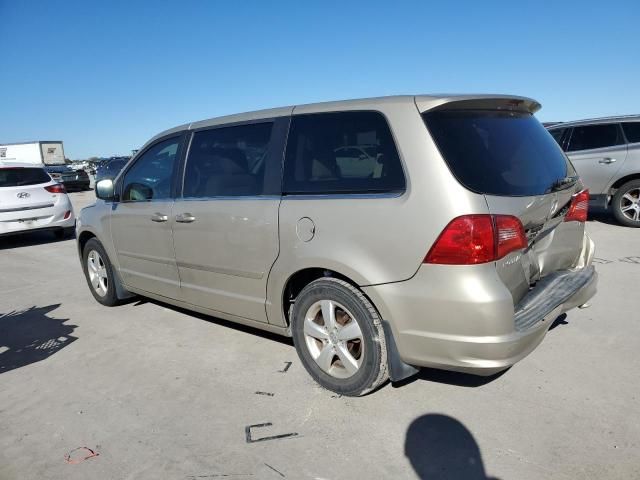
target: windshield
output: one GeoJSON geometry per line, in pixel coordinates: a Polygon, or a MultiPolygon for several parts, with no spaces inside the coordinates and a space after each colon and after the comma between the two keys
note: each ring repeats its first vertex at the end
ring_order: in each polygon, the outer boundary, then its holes
{"type": "Polygon", "coordinates": [[[0,168],[0,187],[11,187],[31,185],[46,183],[52,181],[48,174],[41,168],[0,168]]]}
{"type": "Polygon", "coordinates": [[[423,118],[442,155],[458,181],[471,190],[483,194],[503,196],[521,196],[540,195],[571,183],[565,179],[577,175],[553,138],[534,116],[528,113],[487,110],[443,110],[423,113],[423,118]]]}

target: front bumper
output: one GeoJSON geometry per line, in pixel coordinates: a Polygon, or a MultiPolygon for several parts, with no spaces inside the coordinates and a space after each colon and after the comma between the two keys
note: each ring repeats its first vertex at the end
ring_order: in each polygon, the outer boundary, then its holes
{"type": "Polygon", "coordinates": [[[409,365],[438,368],[482,375],[491,375],[511,366],[533,351],[543,339],[551,323],[563,312],[587,302],[597,291],[597,274],[591,265],[575,271],[557,272],[544,278],[514,309],[512,296],[499,279],[494,266],[490,264],[483,266],[453,266],[423,265],[412,279],[404,282],[366,287],[362,288],[389,322],[401,359],[409,365]]]}

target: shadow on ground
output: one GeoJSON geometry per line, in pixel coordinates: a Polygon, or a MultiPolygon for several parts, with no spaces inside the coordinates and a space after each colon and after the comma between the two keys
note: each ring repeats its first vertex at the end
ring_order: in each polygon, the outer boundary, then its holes
{"type": "Polygon", "coordinates": [[[291,338],[267,331],[227,320],[186,309],[144,297],[135,297],[124,303],[132,303],[134,307],[150,303],[159,306],[212,323],[213,323],[267,339],[276,341],[283,344],[293,346],[293,342],[291,338]]]}
{"type": "Polygon", "coordinates": [[[599,207],[591,207],[590,205],[588,215],[588,221],[592,222],[591,221],[595,222],[615,226],[621,228],[630,228],[624,226],[617,222],[617,221],[613,215],[611,209],[606,209],[599,207]]]}
{"type": "Polygon", "coordinates": [[[74,342],[78,338],[71,335],[77,326],[63,324],[69,319],[55,319],[48,316],[49,313],[58,308],[61,304],[55,304],[44,307],[34,307],[21,311],[14,311],[6,314],[0,313],[0,374],[43,360],[54,354],[66,346],[74,342]]]}
{"type": "Polygon", "coordinates": [[[481,455],[479,447],[470,431],[460,422],[449,416],[437,414],[426,414],[413,421],[407,430],[405,442],[405,455],[409,460],[414,470],[420,479],[439,480],[498,480],[493,477],[487,477],[481,455]]]}
{"type": "Polygon", "coordinates": [[[44,231],[37,231],[13,234],[0,238],[0,250],[11,249],[32,246],[43,244],[55,243],[74,240],[76,236],[70,236],[63,238],[57,237],[53,231],[42,230],[44,231]]]}

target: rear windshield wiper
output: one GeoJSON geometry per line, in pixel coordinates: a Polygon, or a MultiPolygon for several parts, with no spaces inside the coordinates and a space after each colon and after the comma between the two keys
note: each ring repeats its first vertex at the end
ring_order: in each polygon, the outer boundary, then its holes
{"type": "Polygon", "coordinates": [[[547,189],[546,193],[554,192],[568,188],[571,186],[575,185],[579,178],[579,176],[568,176],[557,180],[547,189]]]}

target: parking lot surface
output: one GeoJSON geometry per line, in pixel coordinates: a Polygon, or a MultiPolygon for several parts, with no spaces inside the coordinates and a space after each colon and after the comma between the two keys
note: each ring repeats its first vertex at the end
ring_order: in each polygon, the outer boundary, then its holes
{"type": "MultiPolygon", "coordinates": [[[[74,239],[57,241],[47,232],[0,240],[0,479],[183,479],[216,478],[242,479],[469,478],[533,479],[640,478],[640,298],[640,230],[619,227],[601,213],[590,220],[587,227],[597,247],[595,262],[600,275],[599,292],[588,309],[572,311],[556,322],[540,347],[516,366],[496,377],[484,378],[427,370],[401,386],[387,386],[363,398],[341,397],[316,386],[301,366],[290,340],[143,299],[113,308],[102,307],[91,296],[81,270],[74,239]]],[[[93,191],[71,194],[76,211],[94,200],[93,191]]]]}

